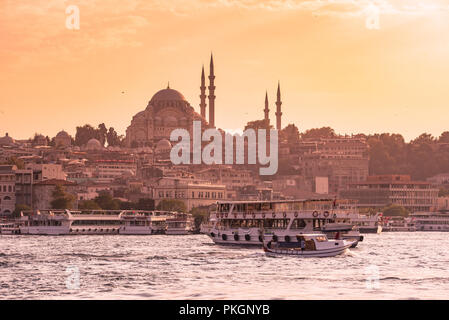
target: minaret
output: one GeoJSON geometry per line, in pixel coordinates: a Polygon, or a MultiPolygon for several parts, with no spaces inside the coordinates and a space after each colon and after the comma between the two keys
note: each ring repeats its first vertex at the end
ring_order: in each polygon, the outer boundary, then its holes
{"type": "Polygon", "coordinates": [[[200,97],[201,100],[200,105],[201,116],[205,119],[206,119],[206,96],[205,74],[204,73],[204,65],[202,68],[201,80],[201,84],[200,88],[201,92],[200,97]]]}
{"type": "Polygon", "coordinates": [[[281,109],[282,102],[281,102],[280,83],[278,82],[277,94],[276,109],[276,114],[275,112],[276,118],[276,128],[277,130],[281,130],[281,118],[282,114],[281,109]]]}
{"type": "Polygon", "coordinates": [[[270,122],[269,115],[269,106],[267,93],[266,91],[265,104],[264,115],[265,113],[265,115],[264,119],[267,123],[269,127],[270,122]]]}
{"type": "Polygon", "coordinates": [[[210,70],[209,81],[210,81],[208,89],[209,89],[209,97],[208,95],[209,101],[209,123],[210,127],[215,128],[214,117],[215,98],[214,91],[215,90],[214,81],[215,77],[214,72],[213,57],[211,53],[210,66],[210,70]]]}

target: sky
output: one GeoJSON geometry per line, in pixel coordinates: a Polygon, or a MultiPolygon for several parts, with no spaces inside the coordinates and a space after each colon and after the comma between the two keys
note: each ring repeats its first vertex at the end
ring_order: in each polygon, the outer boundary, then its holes
{"type": "Polygon", "coordinates": [[[0,0],[0,137],[7,133],[15,139],[25,139],[39,133],[53,137],[62,129],[74,135],[77,126],[86,124],[97,125],[102,122],[123,134],[136,113],[144,110],[154,93],[167,86],[180,91],[198,113],[201,68],[204,63],[207,77],[211,51],[214,55],[216,83],[215,123],[219,128],[234,130],[242,129],[248,121],[262,119],[266,90],[270,104],[270,117],[275,124],[275,99],[277,84],[280,80],[282,96],[283,127],[293,122],[301,132],[311,128],[330,126],[339,134],[389,132],[402,134],[408,141],[425,132],[438,136],[444,131],[449,131],[449,0],[148,0],[53,0],[0,0]],[[79,29],[74,28],[74,12],[71,5],[79,9],[79,29]]]}

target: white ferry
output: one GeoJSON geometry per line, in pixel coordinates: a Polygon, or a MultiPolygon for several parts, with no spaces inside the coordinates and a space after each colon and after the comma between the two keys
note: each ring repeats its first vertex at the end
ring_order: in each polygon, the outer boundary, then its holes
{"type": "Polygon", "coordinates": [[[201,226],[201,233],[207,234],[216,244],[251,245],[261,245],[264,241],[287,242],[296,242],[297,235],[310,233],[327,232],[329,237],[338,237],[353,240],[352,245],[356,246],[363,238],[357,230],[349,223],[342,225],[336,222],[338,218],[349,221],[349,214],[355,214],[344,207],[340,209],[339,204],[346,205],[348,201],[328,199],[306,199],[302,200],[251,201],[229,201],[217,202],[216,211],[211,213],[208,223],[201,226]],[[330,229],[323,228],[327,224],[332,224],[330,229]]]}
{"type": "Polygon", "coordinates": [[[20,230],[17,224],[13,223],[3,222],[1,223],[0,224],[0,234],[4,235],[8,235],[19,234],[20,230]]]}
{"type": "Polygon", "coordinates": [[[352,241],[342,240],[329,240],[325,234],[304,234],[296,236],[298,245],[294,247],[283,247],[277,243],[270,241],[268,243],[264,241],[263,249],[268,256],[289,255],[299,257],[332,257],[343,253],[352,245],[352,241]]]}
{"type": "Polygon", "coordinates": [[[360,215],[355,217],[351,217],[351,223],[357,226],[358,226],[360,233],[375,233],[380,234],[382,231],[382,226],[381,219],[382,215],[381,213],[377,213],[374,215],[360,215]]]}
{"type": "Polygon", "coordinates": [[[20,234],[43,235],[74,235],[123,234],[134,235],[147,234],[164,233],[166,228],[165,222],[167,217],[166,213],[155,211],[141,211],[137,210],[133,211],[127,210],[120,211],[114,210],[95,210],[86,212],[69,210],[42,210],[35,213],[27,214],[21,213],[20,224],[20,234]]]}
{"type": "Polygon", "coordinates": [[[192,215],[187,213],[182,213],[174,212],[171,216],[167,217],[166,222],[167,227],[166,232],[167,235],[184,235],[192,233],[194,226],[194,220],[192,215]]]}
{"type": "Polygon", "coordinates": [[[394,217],[385,217],[383,220],[382,232],[414,232],[418,229],[416,229],[416,225],[414,221],[414,218],[394,217]]]}
{"type": "Polygon", "coordinates": [[[119,229],[119,234],[130,235],[141,235],[162,234],[166,231],[166,221],[170,215],[166,212],[162,211],[122,211],[120,215],[120,219],[122,223],[119,229]]]}
{"type": "Polygon", "coordinates": [[[436,231],[445,232],[449,231],[449,213],[435,212],[418,212],[410,215],[414,222],[416,226],[416,231],[436,231]]]}

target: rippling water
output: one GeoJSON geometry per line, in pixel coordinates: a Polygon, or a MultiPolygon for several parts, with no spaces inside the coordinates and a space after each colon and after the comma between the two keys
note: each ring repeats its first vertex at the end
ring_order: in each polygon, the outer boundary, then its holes
{"type": "Polygon", "coordinates": [[[449,233],[409,233],[365,234],[365,240],[347,253],[333,258],[267,257],[260,248],[245,248],[217,246],[206,235],[171,236],[0,236],[0,299],[447,299],[449,292],[449,233]],[[66,279],[79,273],[79,287],[66,279]]]}

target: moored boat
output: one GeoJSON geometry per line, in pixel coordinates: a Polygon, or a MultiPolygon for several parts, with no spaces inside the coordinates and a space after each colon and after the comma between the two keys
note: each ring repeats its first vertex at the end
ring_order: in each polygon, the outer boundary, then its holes
{"type": "Polygon", "coordinates": [[[344,253],[352,245],[352,241],[342,240],[329,240],[325,234],[302,234],[301,235],[297,235],[298,245],[294,247],[288,246],[289,247],[284,247],[278,243],[275,243],[271,240],[267,242],[265,240],[263,248],[266,254],[271,256],[288,255],[302,257],[332,257],[344,253]]]}

